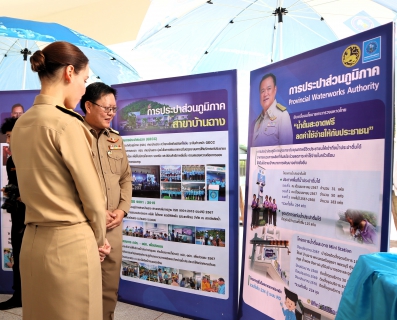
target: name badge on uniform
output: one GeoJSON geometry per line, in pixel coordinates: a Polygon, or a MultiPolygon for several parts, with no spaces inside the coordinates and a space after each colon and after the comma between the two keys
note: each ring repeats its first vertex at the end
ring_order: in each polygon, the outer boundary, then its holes
{"type": "Polygon", "coordinates": [[[121,150],[122,149],[121,145],[109,145],[109,150],[121,150]]]}
{"type": "Polygon", "coordinates": [[[270,122],[270,124],[269,122],[267,126],[270,127],[275,127],[276,125],[276,123],[274,122],[270,122]]]}

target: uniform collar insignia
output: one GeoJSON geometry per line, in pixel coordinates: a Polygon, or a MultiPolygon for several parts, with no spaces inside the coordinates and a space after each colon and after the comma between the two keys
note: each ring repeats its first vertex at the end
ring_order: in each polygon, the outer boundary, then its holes
{"type": "Polygon", "coordinates": [[[270,120],[273,121],[278,118],[276,116],[275,117],[272,111],[270,110],[268,110],[267,113],[269,117],[270,120]]]}
{"type": "Polygon", "coordinates": [[[119,138],[115,139],[111,137],[106,140],[112,143],[116,143],[119,139],[117,139],[119,138]]]}
{"type": "Polygon", "coordinates": [[[81,121],[84,122],[84,118],[78,113],[70,109],[66,109],[68,108],[62,106],[56,105],[56,108],[61,111],[65,113],[75,117],[81,121]]]}
{"type": "Polygon", "coordinates": [[[120,133],[116,130],[110,127],[108,129],[109,131],[118,135],[120,135],[120,133]]]}

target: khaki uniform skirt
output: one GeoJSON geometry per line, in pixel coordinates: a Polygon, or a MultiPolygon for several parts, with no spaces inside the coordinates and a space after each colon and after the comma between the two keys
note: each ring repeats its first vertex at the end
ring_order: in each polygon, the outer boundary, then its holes
{"type": "Polygon", "coordinates": [[[54,227],[38,226],[31,224],[27,225],[23,240],[20,257],[20,266],[22,287],[23,320],[68,320],[72,319],[81,320],[95,320],[102,319],[102,292],[101,269],[97,244],[94,235],[93,231],[87,222],[74,225],[54,227]]]}

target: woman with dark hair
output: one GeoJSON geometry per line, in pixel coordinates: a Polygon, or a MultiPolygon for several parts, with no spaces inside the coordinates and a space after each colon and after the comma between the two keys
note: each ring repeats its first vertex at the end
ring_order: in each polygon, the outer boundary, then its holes
{"type": "Polygon", "coordinates": [[[376,243],[376,235],[375,228],[370,222],[366,220],[361,212],[357,210],[349,209],[345,212],[345,219],[349,222],[350,226],[350,232],[353,238],[357,238],[359,235],[362,239],[363,243],[372,244],[376,243]]]}
{"type": "Polygon", "coordinates": [[[82,117],[73,111],[85,91],[85,83],[88,78],[88,60],[81,50],[68,42],[54,42],[42,50],[36,51],[30,59],[32,70],[38,73],[41,83],[41,93],[35,98],[33,106],[19,119],[13,130],[11,145],[15,164],[18,169],[18,179],[21,197],[26,206],[25,231],[21,252],[21,267],[23,319],[52,319],[63,320],[76,319],[95,320],[102,319],[102,287],[100,263],[110,251],[110,247],[105,238],[105,199],[101,189],[100,181],[92,159],[91,144],[91,135],[84,125],[82,117]]]}

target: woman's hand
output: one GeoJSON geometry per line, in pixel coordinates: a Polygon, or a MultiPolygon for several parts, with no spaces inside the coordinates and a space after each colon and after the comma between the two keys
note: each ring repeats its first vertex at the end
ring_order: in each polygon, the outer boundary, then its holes
{"type": "Polygon", "coordinates": [[[111,246],[106,238],[105,239],[105,244],[101,247],[98,248],[99,252],[100,260],[100,262],[103,262],[107,255],[109,255],[111,250],[111,246]]]}

